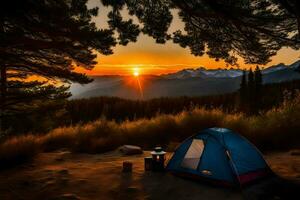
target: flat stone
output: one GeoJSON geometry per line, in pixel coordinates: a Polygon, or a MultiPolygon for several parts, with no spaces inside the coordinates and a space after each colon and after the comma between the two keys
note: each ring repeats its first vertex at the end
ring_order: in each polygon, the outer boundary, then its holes
{"type": "Polygon", "coordinates": [[[56,200],[80,200],[80,196],[79,198],[76,194],[64,194],[56,198],[54,199],[56,200]]]}
{"type": "Polygon", "coordinates": [[[142,148],[138,146],[130,145],[124,145],[120,147],[119,148],[119,149],[123,154],[128,155],[142,154],[143,152],[142,148]]]}
{"type": "Polygon", "coordinates": [[[59,170],[58,173],[62,175],[68,175],[69,173],[70,172],[66,169],[61,169],[63,170],[59,170]]]}
{"type": "Polygon", "coordinates": [[[300,150],[292,150],[290,153],[290,155],[295,156],[300,156],[300,150]]]}
{"type": "Polygon", "coordinates": [[[126,190],[126,192],[131,193],[133,193],[138,192],[138,188],[136,187],[128,187],[126,190]]]}

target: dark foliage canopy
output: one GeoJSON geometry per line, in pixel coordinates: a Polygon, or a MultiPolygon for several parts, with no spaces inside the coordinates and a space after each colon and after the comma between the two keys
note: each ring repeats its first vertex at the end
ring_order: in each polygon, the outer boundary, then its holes
{"type": "Polygon", "coordinates": [[[117,44],[112,30],[99,30],[92,21],[92,17],[97,15],[99,8],[87,8],[87,0],[11,0],[2,4],[0,10],[0,36],[1,40],[0,47],[1,87],[1,115],[16,112],[28,105],[33,100],[38,100],[64,98],[69,96],[67,84],[70,81],[84,84],[92,80],[85,75],[74,71],[76,66],[82,67],[86,69],[92,69],[96,63],[96,52],[107,55],[113,53],[111,48],[117,44]],[[33,79],[34,76],[40,77],[33,79]]]}
{"type": "Polygon", "coordinates": [[[296,0],[153,0],[102,0],[104,5],[113,7],[119,17],[120,10],[127,8],[132,16],[136,16],[142,26],[140,30],[144,33],[152,37],[159,43],[163,43],[170,38],[176,43],[183,47],[189,47],[193,55],[200,56],[206,53],[212,58],[225,60],[228,64],[237,65],[237,58],[242,57],[246,63],[253,64],[265,64],[270,61],[270,57],[276,54],[278,50],[285,46],[291,47],[295,49],[299,49],[300,42],[299,38],[300,22],[300,2],[296,0]],[[168,29],[172,21],[172,9],[177,9],[179,12],[179,16],[184,23],[184,29],[169,34],[168,29]]]}

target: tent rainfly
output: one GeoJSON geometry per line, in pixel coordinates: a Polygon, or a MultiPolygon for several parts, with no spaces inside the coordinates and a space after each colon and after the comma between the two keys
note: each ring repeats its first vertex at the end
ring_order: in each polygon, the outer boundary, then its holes
{"type": "Polygon", "coordinates": [[[243,137],[228,129],[222,128],[209,128],[185,140],[177,149],[174,153],[167,166],[166,169],[174,174],[190,178],[206,180],[220,185],[233,186],[241,186],[272,174],[272,172],[268,166],[262,155],[256,147],[243,137]]]}

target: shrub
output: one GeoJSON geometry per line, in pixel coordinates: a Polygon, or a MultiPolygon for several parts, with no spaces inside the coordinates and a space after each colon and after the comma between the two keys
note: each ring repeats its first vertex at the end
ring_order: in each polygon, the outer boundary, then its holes
{"type": "Polygon", "coordinates": [[[102,119],[82,125],[78,124],[74,126],[56,128],[45,135],[31,135],[15,137],[0,143],[0,162],[8,164],[16,164],[29,159],[37,153],[43,150],[50,151],[62,148],[66,148],[72,151],[79,152],[96,153],[108,151],[112,150],[123,144],[130,144],[139,145],[145,148],[151,148],[156,145],[160,145],[174,149],[170,143],[179,142],[203,129],[211,127],[223,127],[231,129],[247,138],[261,149],[268,150],[294,147],[300,143],[300,135],[298,130],[300,129],[300,94],[294,100],[287,100],[279,107],[270,110],[257,116],[247,116],[241,113],[230,114],[226,113],[219,109],[213,109],[209,110],[197,107],[189,111],[184,111],[176,115],[168,114],[162,114],[150,119],[140,119],[133,121],[126,121],[119,123],[102,119]]]}
{"type": "Polygon", "coordinates": [[[0,144],[0,168],[4,168],[12,166],[18,164],[20,164],[33,158],[40,150],[40,145],[39,141],[37,137],[32,135],[27,135],[29,136],[21,136],[12,138],[0,144]]]}

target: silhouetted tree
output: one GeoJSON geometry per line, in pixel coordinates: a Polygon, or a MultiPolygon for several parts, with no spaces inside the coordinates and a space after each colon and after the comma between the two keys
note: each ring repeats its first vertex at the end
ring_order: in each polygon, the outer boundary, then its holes
{"type": "Polygon", "coordinates": [[[102,0],[104,5],[113,7],[113,10],[118,10],[117,15],[120,10],[127,8],[130,14],[136,16],[142,25],[141,31],[146,34],[153,37],[157,42],[162,43],[169,39],[183,47],[189,47],[193,55],[200,56],[206,53],[212,58],[217,60],[222,59],[232,65],[237,64],[237,57],[240,56],[248,63],[265,64],[270,61],[270,57],[276,54],[279,49],[284,46],[289,46],[298,50],[300,45],[299,34],[300,21],[299,14],[300,10],[299,1],[295,0],[196,0],[192,1],[188,0],[102,0]],[[168,30],[172,20],[172,13],[170,10],[174,8],[177,9],[184,26],[182,30],[178,30],[171,34],[168,30]]]}
{"type": "Polygon", "coordinates": [[[263,81],[262,76],[262,74],[260,69],[257,65],[256,68],[254,72],[255,86],[256,89],[259,90],[261,89],[263,81]]]}
{"type": "Polygon", "coordinates": [[[246,112],[250,114],[257,114],[260,109],[261,109],[262,105],[262,84],[263,80],[262,79],[262,75],[261,71],[257,65],[254,72],[253,72],[251,68],[248,73],[248,81],[246,78],[246,71],[243,71],[243,75],[241,81],[239,93],[240,95],[240,99],[241,109],[246,112]]]}
{"type": "Polygon", "coordinates": [[[252,113],[252,112],[254,109],[255,92],[255,83],[254,74],[252,70],[252,69],[251,67],[248,73],[248,85],[247,89],[248,88],[247,92],[248,94],[247,93],[248,105],[248,112],[252,113]]]}
{"type": "Polygon", "coordinates": [[[256,64],[265,64],[270,61],[270,57],[284,45],[291,46],[295,48],[299,48],[300,41],[297,35],[297,21],[294,15],[290,12],[282,5],[281,1],[257,0],[200,0],[193,1],[183,0],[171,0],[180,11],[179,13],[185,24],[185,31],[177,31],[174,35],[174,42],[184,46],[188,46],[194,54],[201,54],[206,53],[211,57],[218,59],[223,59],[230,64],[236,64],[237,58],[235,53],[244,58],[246,63],[256,64]]]}
{"type": "Polygon", "coordinates": [[[2,4],[0,10],[0,35],[1,39],[0,48],[1,85],[0,90],[1,94],[0,117],[15,114],[34,105],[40,100],[44,101],[50,99],[61,99],[69,96],[68,85],[71,81],[83,84],[92,81],[84,74],[74,71],[75,67],[81,67],[88,70],[93,68],[97,62],[95,61],[97,52],[106,55],[113,53],[111,47],[115,46],[117,43],[126,44],[130,41],[135,41],[139,31],[136,26],[130,22],[124,22],[120,19],[116,19],[114,25],[108,29],[98,29],[92,19],[98,12],[98,8],[87,8],[86,4],[88,0],[61,0],[57,1],[53,0],[11,0],[2,4]],[[115,39],[114,30],[123,35],[115,39]],[[32,79],[33,76],[38,78],[32,79]]]}
{"type": "Polygon", "coordinates": [[[248,87],[250,88],[254,88],[255,85],[254,74],[252,70],[252,69],[251,67],[248,73],[248,87]]]}
{"type": "Polygon", "coordinates": [[[260,69],[257,65],[256,68],[254,72],[255,87],[254,90],[255,105],[255,109],[256,113],[261,107],[262,101],[261,103],[262,98],[262,94],[261,93],[263,80],[262,78],[262,74],[260,69]]]}
{"type": "Polygon", "coordinates": [[[243,74],[242,77],[239,91],[240,101],[240,106],[242,110],[246,110],[245,109],[247,105],[248,94],[248,90],[247,77],[246,77],[247,75],[246,70],[243,70],[243,74]]]}

